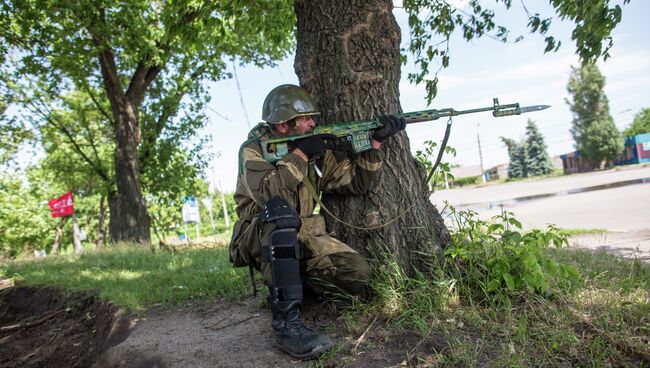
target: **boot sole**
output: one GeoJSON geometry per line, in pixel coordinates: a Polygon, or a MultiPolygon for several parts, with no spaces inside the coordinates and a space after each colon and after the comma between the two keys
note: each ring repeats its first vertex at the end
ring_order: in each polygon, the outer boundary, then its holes
{"type": "Polygon", "coordinates": [[[328,344],[326,345],[322,345],[315,347],[310,351],[302,354],[296,353],[287,349],[283,346],[281,344],[277,343],[278,346],[281,350],[295,358],[303,360],[307,360],[315,358],[329,350],[333,347],[333,343],[328,344]]]}

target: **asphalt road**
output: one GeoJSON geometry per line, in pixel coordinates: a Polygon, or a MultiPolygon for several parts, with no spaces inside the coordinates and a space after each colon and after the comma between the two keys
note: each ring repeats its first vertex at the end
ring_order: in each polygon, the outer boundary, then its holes
{"type": "Polygon", "coordinates": [[[469,208],[478,212],[480,217],[486,219],[500,213],[502,209],[513,212],[526,228],[545,228],[548,223],[562,228],[583,229],[605,229],[611,232],[609,236],[604,237],[588,236],[576,237],[582,239],[581,246],[637,249],[650,259],[650,167],[636,167],[623,167],[606,171],[508,183],[499,185],[485,185],[474,187],[437,191],[432,198],[432,202],[440,209],[444,207],[445,201],[459,209],[469,208]]]}

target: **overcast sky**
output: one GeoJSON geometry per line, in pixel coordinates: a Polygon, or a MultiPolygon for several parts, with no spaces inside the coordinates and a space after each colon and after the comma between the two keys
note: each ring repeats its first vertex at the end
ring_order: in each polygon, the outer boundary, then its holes
{"type": "MultiPolygon", "coordinates": [[[[498,137],[503,136],[519,140],[523,138],[527,118],[535,120],[545,138],[551,157],[573,151],[574,143],[569,132],[572,116],[565,101],[568,96],[566,88],[572,65],[578,65],[574,42],[570,39],[572,24],[554,20],[550,33],[562,42],[562,46],[557,53],[543,54],[545,44],[542,36],[527,34],[527,14],[516,0],[508,13],[497,7],[497,24],[503,24],[511,29],[512,40],[520,33],[526,37],[519,43],[503,44],[487,37],[468,43],[456,36],[451,43],[451,66],[441,72],[437,98],[427,108],[424,87],[411,85],[406,79],[410,65],[403,67],[400,87],[401,105],[404,111],[452,107],[456,109],[466,109],[491,106],[493,97],[498,97],[501,104],[518,102],[523,106],[541,104],[553,105],[549,110],[519,116],[494,119],[489,113],[462,116],[455,118],[449,145],[459,150],[456,157],[445,157],[446,160],[465,166],[480,164],[476,138],[480,134],[485,169],[508,161],[507,150],[498,137]]],[[[211,85],[212,100],[207,111],[210,121],[202,133],[213,136],[211,151],[221,156],[212,162],[207,178],[220,182],[224,190],[231,191],[235,188],[237,169],[237,151],[251,126],[260,121],[262,103],[267,93],[277,85],[287,83],[297,84],[292,55],[274,68],[237,67],[237,78],[218,82],[211,85]]],[[[630,124],[635,114],[643,107],[650,107],[650,46],[647,16],[650,12],[650,1],[636,0],[624,7],[622,21],[613,33],[614,46],[610,52],[611,58],[598,64],[606,79],[605,91],[610,101],[610,110],[618,128],[623,129],[630,124]]],[[[425,140],[440,141],[443,137],[445,121],[439,121],[409,125],[407,129],[412,152],[422,148],[425,140]]],[[[528,12],[549,16],[554,13],[546,1],[527,1],[528,12]]],[[[396,7],[394,13],[402,29],[402,42],[405,46],[409,39],[405,11],[396,7]]],[[[464,1],[454,1],[461,6],[464,1]]]]}

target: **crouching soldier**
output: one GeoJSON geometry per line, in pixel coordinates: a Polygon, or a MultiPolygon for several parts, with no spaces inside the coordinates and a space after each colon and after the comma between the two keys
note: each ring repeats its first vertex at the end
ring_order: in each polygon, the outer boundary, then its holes
{"type": "Polygon", "coordinates": [[[270,291],[268,299],[272,312],[272,325],[279,347],[293,357],[307,359],[315,357],[333,347],[330,338],[311,329],[303,324],[300,313],[304,285],[322,293],[328,285],[353,295],[365,295],[370,268],[366,260],[353,249],[327,233],[323,216],[314,213],[316,203],[313,195],[322,192],[350,195],[365,193],[383,160],[379,149],[383,140],[405,128],[403,119],[391,115],[380,117],[383,127],[374,132],[371,142],[373,149],[360,153],[351,162],[343,153],[327,149],[322,136],[314,136],[294,141],[287,155],[274,162],[265,159],[260,142],[273,137],[299,136],[309,133],[315,128],[314,116],[320,113],[314,100],[303,88],[293,85],[281,85],[270,91],[263,104],[262,122],[255,127],[240,148],[240,165],[235,196],[238,219],[234,226],[230,247],[230,258],[235,267],[251,266],[260,271],[270,291]]]}

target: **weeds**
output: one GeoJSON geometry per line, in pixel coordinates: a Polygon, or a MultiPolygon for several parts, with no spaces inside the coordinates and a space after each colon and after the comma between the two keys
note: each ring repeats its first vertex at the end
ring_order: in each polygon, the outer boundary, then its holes
{"type": "Polygon", "coordinates": [[[479,219],[473,210],[455,212],[452,207],[452,217],[456,231],[452,235],[452,244],[445,249],[445,259],[451,277],[457,281],[462,295],[471,301],[481,303],[486,302],[510,305],[513,297],[518,298],[524,294],[537,293],[549,296],[559,290],[568,290],[580,282],[579,272],[569,264],[555,261],[545,252],[551,245],[558,249],[567,244],[567,237],[555,226],[549,225],[546,231],[539,230],[521,231],[521,224],[508,211],[493,217],[493,221],[489,223],[479,219]]]}
{"type": "Polygon", "coordinates": [[[562,247],[568,243],[566,233],[551,225],[545,230],[521,231],[521,225],[509,212],[495,217],[492,222],[480,221],[471,210],[454,214],[453,244],[447,247],[442,258],[427,269],[407,275],[390,253],[375,255],[379,263],[371,284],[376,296],[370,304],[355,304],[344,317],[357,332],[364,329],[363,323],[378,316],[381,322],[377,328],[396,332],[401,329],[417,332],[421,339],[408,350],[407,366],[649,366],[650,361],[650,265],[637,260],[629,261],[608,254],[569,250],[562,247]]]}

